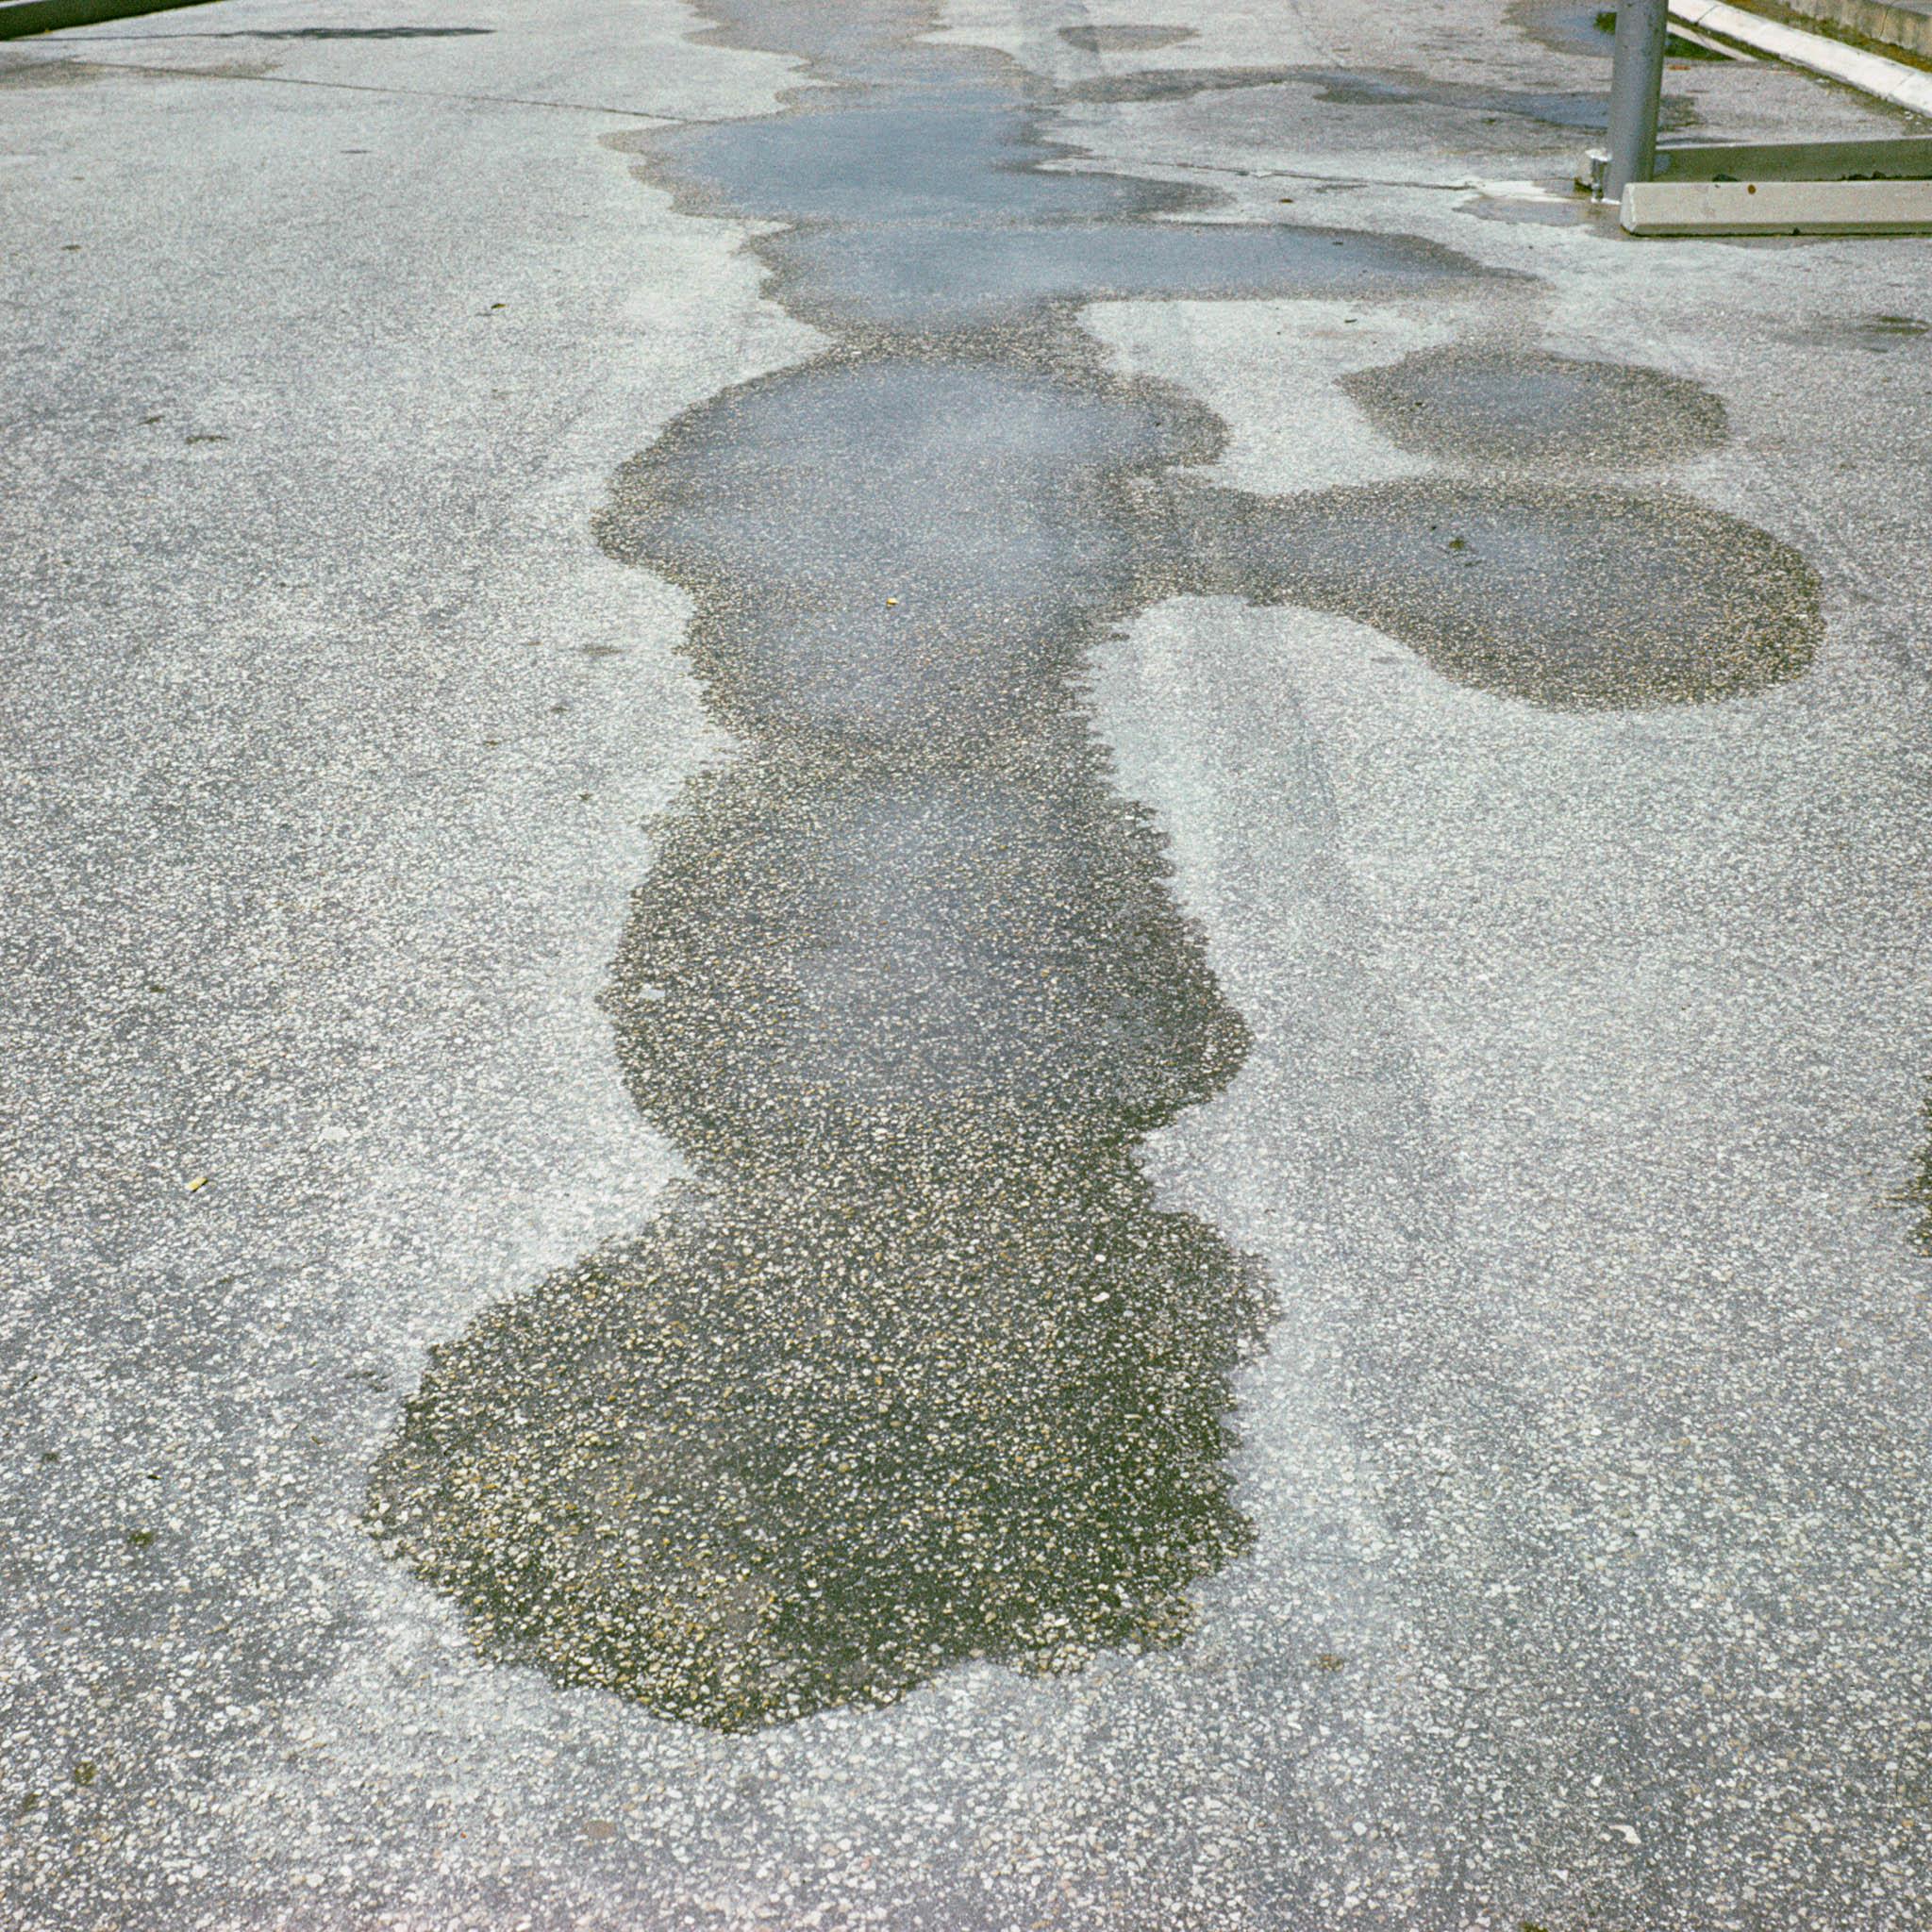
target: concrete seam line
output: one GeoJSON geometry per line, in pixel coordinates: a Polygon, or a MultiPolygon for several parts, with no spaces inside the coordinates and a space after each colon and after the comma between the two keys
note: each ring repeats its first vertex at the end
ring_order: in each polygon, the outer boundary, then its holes
{"type": "Polygon", "coordinates": [[[1670,16],[1838,81],[1932,118],[1932,75],[1817,34],[1805,32],[1742,10],[1721,0],[1671,0],[1670,16]]]}

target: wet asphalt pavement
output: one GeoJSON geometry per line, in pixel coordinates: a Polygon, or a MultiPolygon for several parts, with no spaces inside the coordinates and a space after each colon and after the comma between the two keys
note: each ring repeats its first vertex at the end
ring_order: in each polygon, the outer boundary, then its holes
{"type": "MultiPolygon", "coordinates": [[[[4,1922],[23,1926],[1636,1928],[1909,1926],[1929,1894],[1925,1079],[1924,243],[1629,243],[1564,191],[1607,79],[1591,8],[1299,2],[1274,18],[1202,6],[771,0],[465,9],[234,0],[0,52],[0,297],[8,305],[8,1124],[4,1922]]],[[[1894,117],[1772,66],[1674,63],[1666,119],[1742,138],[1883,131],[1894,117]]]]}

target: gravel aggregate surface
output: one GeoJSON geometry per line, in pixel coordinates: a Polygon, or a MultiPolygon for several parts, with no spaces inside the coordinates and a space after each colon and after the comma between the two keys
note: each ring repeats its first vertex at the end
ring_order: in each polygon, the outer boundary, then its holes
{"type": "MultiPolygon", "coordinates": [[[[1607,87],[1589,8],[1329,0],[573,0],[563,8],[225,0],[0,51],[0,300],[7,304],[5,1038],[0,1924],[30,1928],[838,1927],[1774,1932],[1915,1924],[1932,1893],[1924,920],[1928,771],[1924,242],[1633,242],[1568,189],[1607,87]]],[[[1666,78],[1671,125],[1751,140],[1906,132],[1907,118],[1770,63],[1677,58],[1666,78]]]]}

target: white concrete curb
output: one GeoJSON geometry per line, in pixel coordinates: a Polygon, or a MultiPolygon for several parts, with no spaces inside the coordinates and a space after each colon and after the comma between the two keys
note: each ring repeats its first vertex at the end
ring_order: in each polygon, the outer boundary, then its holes
{"type": "Polygon", "coordinates": [[[1800,31],[1716,0],[1670,0],[1670,17],[1797,66],[1842,82],[1917,113],[1932,117],[1932,74],[1816,34],[1800,31]]]}
{"type": "Polygon", "coordinates": [[[1622,192],[1620,225],[1633,235],[1676,235],[1819,234],[1871,235],[1924,233],[1932,230],[1932,181],[1872,181],[1663,182],[1629,183],[1622,192]]]}

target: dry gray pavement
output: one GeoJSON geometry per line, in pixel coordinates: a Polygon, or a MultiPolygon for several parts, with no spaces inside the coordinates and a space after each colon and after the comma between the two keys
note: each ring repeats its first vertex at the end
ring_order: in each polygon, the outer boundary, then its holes
{"type": "MultiPolygon", "coordinates": [[[[1921,1167],[1932,1026],[1926,989],[1932,242],[1630,242],[1566,192],[1608,78],[1592,6],[1486,0],[227,0],[0,50],[0,846],[5,1048],[0,1924],[26,1929],[1065,1932],[1908,1932],[1932,1898],[1932,1377],[1921,1167]]],[[[1903,130],[1902,117],[1773,65],[1674,63],[1668,121],[1739,139],[1903,130]]]]}

